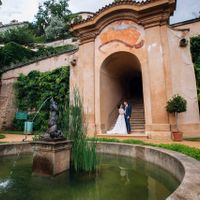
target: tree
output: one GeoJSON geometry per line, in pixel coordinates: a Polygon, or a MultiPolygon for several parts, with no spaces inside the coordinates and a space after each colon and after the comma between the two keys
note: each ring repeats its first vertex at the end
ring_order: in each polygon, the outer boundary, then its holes
{"type": "Polygon", "coordinates": [[[65,25],[64,21],[60,18],[57,16],[53,16],[51,19],[49,26],[45,29],[45,33],[48,40],[57,39],[61,37],[63,34],[64,36],[65,25]]]}
{"type": "Polygon", "coordinates": [[[51,21],[51,18],[55,16],[60,17],[58,18],[63,19],[67,26],[69,22],[68,21],[69,17],[68,17],[71,13],[72,12],[68,9],[69,5],[68,2],[70,1],[68,0],[47,0],[41,5],[39,5],[39,10],[35,17],[36,19],[37,31],[39,35],[41,35],[45,34],[45,30],[49,25],[51,21]]]}
{"type": "Polygon", "coordinates": [[[186,112],[187,108],[187,102],[182,96],[178,95],[175,95],[167,102],[166,111],[170,113],[174,113],[176,118],[176,128],[178,131],[178,114],[184,112],[186,112]]]}

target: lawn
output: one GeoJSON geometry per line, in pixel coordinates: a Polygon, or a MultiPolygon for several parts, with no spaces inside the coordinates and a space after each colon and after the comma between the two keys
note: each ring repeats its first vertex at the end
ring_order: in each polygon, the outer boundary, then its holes
{"type": "Polygon", "coordinates": [[[200,143],[200,137],[196,137],[198,138],[184,138],[184,140],[198,142],[199,141],[200,143]]]}
{"type": "MultiPolygon", "coordinates": [[[[11,134],[24,135],[24,132],[22,131],[16,131],[10,130],[6,130],[4,131],[0,131],[0,134],[11,134]]],[[[35,131],[31,134],[37,134],[40,132],[37,131],[35,131]]]]}
{"type": "Polygon", "coordinates": [[[25,133],[22,131],[16,131],[6,130],[4,131],[0,131],[0,134],[17,134],[21,135],[25,133]]]}
{"type": "Polygon", "coordinates": [[[4,139],[5,137],[5,135],[1,134],[0,135],[0,139],[4,139]]]}

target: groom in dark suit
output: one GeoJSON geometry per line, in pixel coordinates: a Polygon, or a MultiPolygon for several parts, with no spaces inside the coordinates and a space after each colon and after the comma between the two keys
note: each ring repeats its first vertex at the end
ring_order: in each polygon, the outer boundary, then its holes
{"type": "Polygon", "coordinates": [[[127,131],[130,135],[131,129],[130,120],[132,112],[132,108],[130,104],[126,101],[124,101],[125,111],[125,118],[127,129],[127,131]]]}

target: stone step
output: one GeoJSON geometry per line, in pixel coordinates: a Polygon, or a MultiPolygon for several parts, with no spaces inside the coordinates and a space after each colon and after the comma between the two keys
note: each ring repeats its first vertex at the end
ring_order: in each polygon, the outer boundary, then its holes
{"type": "Polygon", "coordinates": [[[138,110],[133,110],[132,113],[134,113],[143,112],[144,114],[144,109],[136,109],[138,110]]]}
{"type": "Polygon", "coordinates": [[[144,134],[146,132],[143,130],[141,131],[131,131],[131,134],[144,134]]]}
{"type": "Polygon", "coordinates": [[[131,123],[130,122],[131,126],[136,127],[144,127],[145,126],[144,122],[143,124],[135,124],[131,123]]]}
{"type": "Polygon", "coordinates": [[[131,120],[130,123],[133,124],[145,124],[144,120],[142,121],[137,121],[131,120]]]}
{"type": "Polygon", "coordinates": [[[144,115],[132,115],[130,120],[133,120],[136,119],[134,120],[139,119],[144,119],[144,115]]]}
{"type": "Polygon", "coordinates": [[[134,130],[144,130],[145,128],[145,126],[140,126],[142,127],[137,126],[139,127],[133,126],[130,127],[134,130]]]}

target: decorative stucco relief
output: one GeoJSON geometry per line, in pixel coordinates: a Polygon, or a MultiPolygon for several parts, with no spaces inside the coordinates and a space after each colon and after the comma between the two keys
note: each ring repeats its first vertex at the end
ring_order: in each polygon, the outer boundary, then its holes
{"type": "Polygon", "coordinates": [[[144,38],[139,26],[132,21],[128,20],[122,20],[114,22],[104,29],[100,35],[100,41],[99,50],[102,51],[102,48],[107,45],[111,43],[116,42],[121,43],[130,48],[135,48],[137,49],[143,47],[144,43],[144,38]]]}

